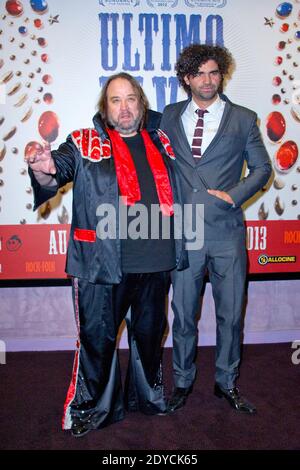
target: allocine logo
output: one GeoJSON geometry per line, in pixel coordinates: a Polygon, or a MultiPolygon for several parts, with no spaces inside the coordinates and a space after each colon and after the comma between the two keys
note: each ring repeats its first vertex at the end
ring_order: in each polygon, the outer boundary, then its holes
{"type": "Polygon", "coordinates": [[[269,256],[265,254],[261,254],[258,259],[258,263],[261,265],[265,265],[269,263],[295,263],[296,261],[296,256],[289,256],[285,255],[279,256],[269,256]]]}

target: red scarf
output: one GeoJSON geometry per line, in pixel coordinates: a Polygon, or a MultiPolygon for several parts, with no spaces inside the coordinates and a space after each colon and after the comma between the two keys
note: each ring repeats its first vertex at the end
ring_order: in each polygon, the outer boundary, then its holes
{"type": "MultiPolygon", "coordinates": [[[[111,141],[116,170],[117,178],[118,183],[123,200],[126,205],[132,205],[141,199],[141,195],[136,170],[128,147],[117,131],[110,129],[106,129],[111,141]]],[[[172,191],[166,167],[165,166],[161,154],[152,141],[147,131],[143,129],[141,132],[145,147],[147,159],[153,175],[160,205],[161,210],[164,215],[169,216],[173,215],[173,198],[172,191]]]]}

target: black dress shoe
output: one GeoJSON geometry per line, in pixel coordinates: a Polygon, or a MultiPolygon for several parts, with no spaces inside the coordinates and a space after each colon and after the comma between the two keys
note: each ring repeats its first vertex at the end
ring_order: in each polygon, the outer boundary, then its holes
{"type": "Polygon", "coordinates": [[[218,384],[215,384],[214,390],[214,394],[219,398],[225,398],[235,410],[249,414],[256,414],[256,408],[251,404],[247,400],[240,396],[238,388],[235,387],[230,389],[225,389],[221,388],[218,384]]]}
{"type": "Polygon", "coordinates": [[[178,387],[174,388],[172,395],[167,405],[167,414],[172,413],[185,405],[187,398],[187,396],[191,393],[192,389],[192,386],[185,388],[178,387]]]}
{"type": "Polygon", "coordinates": [[[82,437],[92,430],[91,429],[87,427],[87,425],[83,423],[73,423],[71,430],[71,433],[73,437],[82,437]]]}

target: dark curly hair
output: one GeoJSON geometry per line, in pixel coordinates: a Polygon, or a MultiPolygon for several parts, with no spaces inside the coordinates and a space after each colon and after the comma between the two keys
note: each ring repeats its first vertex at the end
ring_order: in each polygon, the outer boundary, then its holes
{"type": "Polygon", "coordinates": [[[189,95],[190,93],[190,88],[184,80],[184,76],[196,76],[200,67],[209,60],[214,60],[218,65],[222,77],[222,81],[220,87],[222,92],[223,77],[228,74],[230,67],[234,64],[233,58],[228,49],[224,47],[200,44],[193,44],[183,49],[179,56],[175,66],[176,73],[180,84],[189,95]]]}

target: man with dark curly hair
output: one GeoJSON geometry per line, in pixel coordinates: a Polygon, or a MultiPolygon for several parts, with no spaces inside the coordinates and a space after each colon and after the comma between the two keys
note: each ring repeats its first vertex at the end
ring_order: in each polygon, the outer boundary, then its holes
{"type": "Polygon", "coordinates": [[[197,316],[205,273],[209,274],[215,304],[217,328],[216,341],[216,367],[214,392],[217,397],[226,399],[235,410],[253,415],[257,409],[241,396],[236,384],[240,359],[241,314],[244,300],[247,260],[243,214],[241,206],[268,182],[271,172],[271,165],[257,126],[257,116],[253,111],[233,103],[222,93],[223,81],[233,67],[233,58],[226,48],[218,46],[194,44],[185,48],[180,55],[176,64],[177,78],[189,96],[187,100],[169,105],[165,108],[160,126],[169,136],[176,158],[174,165],[180,177],[185,204],[191,204],[196,214],[202,206],[204,225],[203,247],[194,250],[191,243],[189,250],[189,268],[180,272],[173,272],[172,280],[174,293],[172,303],[174,315],[173,330],[173,365],[175,386],[167,410],[173,412],[184,405],[192,387],[196,374],[195,358],[197,343],[197,316]],[[248,168],[247,176],[242,176],[245,161],[248,168]]]}

